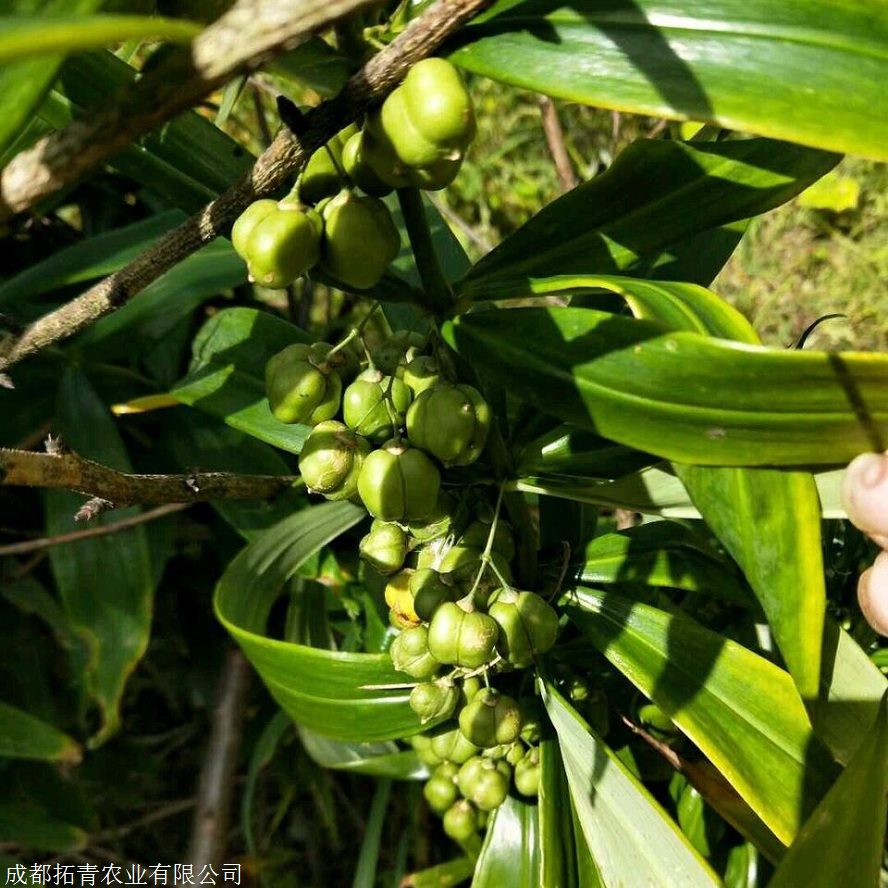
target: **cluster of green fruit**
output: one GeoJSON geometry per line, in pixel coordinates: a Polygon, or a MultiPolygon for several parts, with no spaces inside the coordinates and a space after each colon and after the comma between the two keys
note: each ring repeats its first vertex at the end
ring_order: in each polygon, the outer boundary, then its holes
{"type": "Polygon", "coordinates": [[[313,268],[346,287],[364,291],[376,285],[400,248],[400,235],[385,204],[380,199],[395,188],[410,187],[437,190],[453,182],[476,130],[471,100],[455,68],[444,59],[430,58],[417,63],[381,106],[368,114],[362,130],[351,124],[312,156],[292,193],[280,202],[265,198],[250,205],[233,225],[231,239],[235,250],[247,264],[250,278],[266,288],[285,288],[313,268]]]}
{"type": "MultiPolygon", "coordinates": [[[[525,669],[554,645],[560,624],[556,612],[535,592],[516,590],[511,584],[511,561],[516,551],[511,531],[487,502],[468,496],[460,503],[441,501],[431,520],[422,526],[408,525],[405,529],[412,548],[409,565],[393,573],[384,592],[393,624],[401,628],[390,649],[394,667],[419,682],[410,691],[410,705],[422,724],[435,723],[431,729],[410,739],[421,760],[433,770],[423,792],[431,807],[443,817],[444,832],[463,844],[475,844],[488,813],[504,802],[512,786],[525,797],[537,795],[540,775],[540,713],[537,698],[520,693],[527,687],[525,669]]],[[[362,540],[362,555],[376,568],[371,539],[378,529],[362,540]]]]}
{"type": "Polygon", "coordinates": [[[335,347],[325,343],[291,345],[272,358],[266,367],[266,388],[272,413],[283,422],[313,425],[299,457],[300,472],[309,490],[333,500],[360,501],[375,520],[358,548],[367,568],[367,585],[383,587],[392,625],[400,630],[389,649],[394,666],[415,682],[409,703],[429,732],[411,739],[424,761],[435,768],[425,794],[452,837],[471,844],[487,813],[503,802],[512,785],[525,796],[536,794],[539,778],[539,716],[536,697],[522,698],[527,668],[555,643],[560,623],[554,609],[536,593],[512,588],[512,564],[516,549],[512,531],[489,500],[486,489],[467,486],[457,470],[475,463],[484,451],[491,422],[490,408],[478,390],[443,373],[446,357],[429,354],[428,337],[401,331],[370,353],[363,370],[347,340],[335,347]]]}
{"type": "Polygon", "coordinates": [[[250,205],[233,225],[231,239],[235,250],[247,263],[250,279],[267,288],[276,289],[286,287],[315,267],[341,284],[356,289],[367,289],[379,282],[385,270],[400,250],[400,235],[385,204],[376,198],[356,195],[346,189],[312,209],[290,196],[279,202],[269,199],[259,200],[250,205]]]}
{"type": "Polygon", "coordinates": [[[312,156],[300,180],[299,196],[305,203],[315,204],[337,192],[344,184],[352,184],[370,196],[383,197],[395,188],[416,187],[425,190],[438,190],[450,184],[456,176],[475,133],[475,118],[471,99],[454,65],[441,58],[427,58],[413,66],[400,86],[391,93],[382,105],[367,114],[362,130],[353,125],[345,130],[312,156]]]}

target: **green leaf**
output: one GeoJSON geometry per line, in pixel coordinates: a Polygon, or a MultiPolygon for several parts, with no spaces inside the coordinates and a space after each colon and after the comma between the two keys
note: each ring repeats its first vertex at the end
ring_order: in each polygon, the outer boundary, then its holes
{"type": "MultiPolygon", "coordinates": [[[[63,56],[58,54],[46,57],[34,58],[3,66],[0,70],[0,152],[4,152],[26,129],[30,129],[29,121],[54,81],[63,56]]],[[[102,0],[39,0],[33,3],[14,2],[6,6],[7,11],[19,13],[24,12],[42,15],[62,15],[70,13],[92,13],[102,5],[102,0]]]]}
{"type": "Polygon", "coordinates": [[[366,517],[364,510],[348,502],[318,504],[280,522],[245,549],[233,560],[217,584],[214,602],[217,616],[245,653],[280,706],[298,724],[337,740],[370,742],[393,739],[415,733],[421,726],[409,706],[409,689],[388,686],[404,684],[405,674],[394,671],[389,654],[370,655],[324,650],[278,640],[266,634],[269,611],[283,586],[318,549],[366,517]]]}
{"type": "Polygon", "coordinates": [[[322,767],[382,777],[404,780],[417,780],[427,778],[430,772],[413,750],[402,750],[392,741],[373,743],[337,741],[300,726],[299,735],[304,747],[313,760],[322,767]]]}
{"type": "Polygon", "coordinates": [[[33,851],[50,852],[73,852],[81,850],[87,845],[88,836],[85,831],[73,825],[54,818],[43,810],[19,803],[0,803],[0,836],[4,842],[11,842],[33,851]]]}
{"type": "Polygon", "coordinates": [[[555,8],[543,0],[502,0],[461,32],[465,44],[450,57],[456,64],[478,73],[536,91],[578,102],[662,117],[694,120],[888,161],[888,102],[883,87],[888,48],[888,14],[883,7],[863,0],[802,0],[776,8],[769,0],[751,0],[740,5],[732,0],[714,0],[703,7],[685,0],[637,0],[633,2],[582,0],[555,8]]]}
{"type": "Polygon", "coordinates": [[[810,817],[780,863],[768,888],[795,888],[802,885],[812,888],[832,888],[838,884],[866,888],[879,884],[886,824],[886,794],[888,790],[888,694],[882,700],[877,721],[862,742],[845,770],[810,817]]]}
{"type": "MultiPolygon", "coordinates": [[[[166,198],[170,203],[188,212],[195,212],[230,186],[250,169],[254,158],[237,142],[197,112],[187,112],[166,123],[163,127],[145,136],[138,145],[130,145],[109,162],[121,172],[166,198]]],[[[82,113],[88,115],[115,102],[120,93],[136,79],[137,71],[110,52],[74,54],[63,66],[57,88],[60,99],[41,108],[40,113],[52,118],[53,126],[59,127],[82,113]]]]}
{"type": "Polygon", "coordinates": [[[353,71],[352,65],[347,57],[341,54],[320,37],[313,37],[294,49],[275,58],[268,67],[270,73],[309,88],[325,98],[330,98],[339,92],[353,71]]]}
{"type": "Polygon", "coordinates": [[[882,698],[888,688],[888,680],[858,644],[831,618],[827,617],[825,625],[822,664],[822,699],[816,713],[815,732],[828,746],[839,762],[847,763],[873,725],[878,715],[882,698]]]}
{"type": "Polygon", "coordinates": [[[551,685],[542,683],[543,697],[549,717],[556,731],[573,802],[583,834],[605,885],[716,886],[720,883],[703,859],[695,852],[671,818],[617,757],[590,729],[551,685]]]}
{"type": "Polygon", "coordinates": [[[704,518],[740,566],[762,605],[783,657],[803,698],[813,703],[817,696],[820,680],[820,663],[826,596],[820,530],[820,505],[811,474],[776,470],[702,467],[676,465],[675,469],[704,518]]]}
{"type": "Polygon", "coordinates": [[[475,862],[468,857],[460,857],[409,875],[400,884],[400,888],[453,888],[470,878],[474,870],[475,862]]]}
{"type": "Polygon", "coordinates": [[[187,218],[181,211],[172,210],[129,225],[90,237],[57,252],[48,258],[27,268],[0,284],[0,306],[15,306],[16,317],[21,320],[29,320],[45,313],[45,303],[41,302],[23,311],[24,306],[36,297],[60,288],[92,280],[113,273],[150,247],[164,234],[187,218]]]}
{"type": "Polygon", "coordinates": [[[576,815],[557,739],[545,739],[539,744],[541,775],[538,810],[541,884],[545,888],[576,885],[585,888],[601,888],[600,878],[576,815]]]}
{"type": "Polygon", "coordinates": [[[52,55],[92,49],[131,39],[158,39],[187,42],[201,32],[201,25],[179,19],[171,19],[158,16],[99,15],[89,16],[41,16],[37,18],[22,16],[0,16],[0,64],[8,64],[37,56],[52,55]]]}
{"type": "Polygon", "coordinates": [[[220,418],[234,428],[291,453],[299,453],[311,428],[303,425],[287,425],[274,418],[269,409],[265,392],[264,375],[265,365],[272,356],[287,346],[297,342],[311,342],[312,338],[299,328],[269,314],[254,309],[234,308],[216,313],[201,329],[193,342],[193,357],[188,375],[173,388],[170,394],[181,402],[200,409],[220,418]]]}
{"type": "Polygon", "coordinates": [[[670,332],[658,324],[587,309],[550,307],[486,311],[467,314],[443,325],[444,337],[483,373],[538,409],[623,444],[678,461],[706,465],[827,465],[849,461],[855,454],[876,447],[888,427],[888,357],[879,354],[779,351],[682,332],[670,332]]]}
{"type": "Polygon", "coordinates": [[[80,763],[82,753],[79,745],[70,737],[51,725],[18,708],[0,702],[0,756],[12,758],[34,759],[72,764],[80,763]]]}
{"type": "Polygon", "coordinates": [[[246,268],[227,240],[219,239],[209,244],[172,268],[116,311],[99,320],[77,343],[91,355],[100,355],[105,360],[122,359],[132,354],[134,341],[146,350],[166,340],[180,321],[191,316],[197,307],[207,299],[244,282],[246,278],[246,268]]]}
{"type": "Polygon", "coordinates": [[[377,867],[385,815],[391,795],[392,784],[390,778],[378,781],[371,806],[370,814],[367,819],[365,833],[361,843],[355,875],[352,884],[352,888],[373,888],[377,883],[377,867]]]}
{"type": "MultiPolygon", "coordinates": [[[[672,254],[691,237],[779,206],[838,163],[838,156],[762,139],[740,141],[716,143],[641,140],[629,146],[605,173],[585,183],[546,207],[473,267],[457,287],[461,296],[473,299],[499,299],[526,295],[533,280],[554,275],[588,274],[675,278],[669,271],[672,254]]],[[[733,248],[721,252],[723,265],[733,248]]],[[[697,283],[709,284],[705,277],[697,283]]]]}
{"type": "Polygon", "coordinates": [[[641,583],[645,585],[667,587],[714,595],[739,606],[749,608],[755,602],[734,568],[723,560],[719,560],[689,529],[670,521],[661,521],[642,525],[615,533],[605,534],[592,540],[571,564],[568,574],[579,584],[641,583]]]}
{"type": "Polygon", "coordinates": [[[611,594],[578,587],[563,598],[564,609],[585,635],[633,684],[658,705],[715,765],[782,842],[789,844],[806,816],[827,790],[835,771],[831,759],[813,737],[808,717],[790,676],[775,665],[730,640],[700,626],[683,614],[672,614],[611,594]]]}
{"type": "MultiPolygon", "coordinates": [[[[761,603],[789,669],[803,697],[813,703],[819,688],[821,647],[826,598],[820,534],[820,506],[813,478],[809,473],[766,470],[681,466],[674,467],[698,509],[741,568],[761,603]]],[[[736,310],[704,288],[678,284],[646,284],[642,288],[638,283],[621,289],[635,315],[667,324],[671,329],[705,333],[754,345],[761,343],[753,328],[736,310]]]]}
{"type": "MultiPolygon", "coordinates": [[[[88,696],[99,705],[102,723],[90,744],[97,745],[108,739],[119,727],[119,705],[127,679],[147,648],[151,622],[153,582],[145,527],[138,525],[117,533],[50,548],[49,556],[58,591],[72,628],[83,637],[90,652],[89,660],[74,663],[88,696]]],[[[101,402],[86,378],[76,369],[68,369],[61,378],[54,431],[60,432],[67,445],[80,455],[120,471],[132,471],[123,442],[105,405],[101,402]]],[[[46,492],[47,534],[53,537],[79,529],[73,518],[86,499],[82,494],[52,490],[46,492]]],[[[109,524],[138,513],[139,509],[129,508],[102,515],[97,521],[109,524]]]]}
{"type": "Polygon", "coordinates": [[[502,888],[505,884],[511,888],[541,888],[540,861],[541,853],[537,807],[513,796],[508,796],[505,802],[495,810],[488,825],[471,888],[502,888]]]}

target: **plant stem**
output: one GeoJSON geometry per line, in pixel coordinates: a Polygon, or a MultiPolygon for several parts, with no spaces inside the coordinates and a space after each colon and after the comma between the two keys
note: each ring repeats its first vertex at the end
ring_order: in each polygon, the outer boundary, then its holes
{"type": "Polygon", "coordinates": [[[427,218],[419,190],[414,188],[397,189],[398,198],[422,283],[425,291],[427,309],[437,315],[446,315],[452,311],[455,300],[451,289],[445,278],[435,251],[427,218]]]}

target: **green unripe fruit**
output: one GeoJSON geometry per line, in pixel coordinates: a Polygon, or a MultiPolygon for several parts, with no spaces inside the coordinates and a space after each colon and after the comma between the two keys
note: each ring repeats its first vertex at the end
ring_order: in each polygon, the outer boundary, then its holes
{"type": "Polygon", "coordinates": [[[452,497],[441,489],[431,514],[420,522],[409,522],[408,531],[412,537],[422,543],[426,543],[444,536],[449,532],[452,524],[452,514],[456,507],[452,497]]]}
{"type": "Polygon", "coordinates": [[[437,361],[434,357],[426,355],[418,355],[408,362],[404,368],[402,380],[413,392],[415,396],[426,390],[430,389],[439,384],[440,380],[440,368],[437,361]]]}
{"type": "Polygon", "coordinates": [[[435,505],[440,484],[440,474],[429,458],[422,452],[403,443],[392,440],[370,454],[364,461],[358,481],[358,491],[365,506],[372,515],[387,521],[418,521],[430,514],[435,505]]]}
{"type": "Polygon", "coordinates": [[[250,276],[256,283],[268,288],[277,289],[289,286],[317,263],[320,257],[323,223],[316,212],[285,204],[279,204],[277,210],[264,215],[251,229],[243,244],[245,258],[250,276]]]}
{"type": "Polygon", "coordinates": [[[414,610],[421,620],[426,622],[430,621],[438,607],[446,601],[455,601],[458,593],[456,589],[443,583],[439,574],[431,569],[423,568],[415,571],[410,580],[410,590],[413,595],[414,610]]]}
{"type": "Polygon", "coordinates": [[[254,202],[238,217],[233,226],[231,234],[231,242],[238,255],[246,261],[247,244],[254,229],[264,218],[278,210],[278,203],[271,199],[262,199],[254,202]]]}
{"type": "Polygon", "coordinates": [[[300,474],[311,492],[323,494],[327,499],[336,500],[350,499],[356,496],[359,473],[364,460],[371,450],[370,444],[340,422],[329,420],[317,425],[306,440],[299,457],[300,474]]]}
{"type": "Polygon", "coordinates": [[[443,815],[443,827],[446,835],[458,842],[465,842],[471,839],[477,834],[479,826],[476,811],[472,804],[463,799],[451,806],[443,815]]]}
{"type": "Polygon", "coordinates": [[[379,177],[365,155],[363,146],[364,142],[363,134],[359,132],[353,135],[344,146],[342,156],[343,169],[353,183],[368,195],[380,198],[385,196],[392,191],[392,186],[379,177]]]}
{"type": "Polygon", "coordinates": [[[655,738],[666,743],[674,742],[680,735],[679,731],[666,713],[652,702],[647,702],[637,708],[637,718],[641,727],[655,738]]]}
{"type": "Polygon", "coordinates": [[[488,615],[476,611],[469,613],[453,602],[445,602],[438,607],[430,623],[428,638],[429,649],[440,662],[472,669],[480,667],[491,661],[498,634],[498,626],[488,615]]]}
{"type": "Polygon", "coordinates": [[[360,556],[382,575],[390,575],[401,569],[407,554],[408,540],[406,532],[396,524],[383,523],[382,526],[373,529],[360,540],[359,549],[360,556]]]}
{"type": "MultiPolygon", "coordinates": [[[[475,520],[467,527],[460,538],[459,545],[483,550],[486,546],[492,524],[481,520],[475,520]]],[[[492,551],[499,553],[505,561],[511,561],[515,554],[515,542],[510,526],[505,522],[500,520],[497,524],[493,542],[492,551]]]]}
{"type": "Polygon", "coordinates": [[[357,289],[369,289],[379,282],[385,270],[400,250],[400,235],[385,204],[373,197],[358,197],[346,191],[331,200],[323,209],[324,237],[319,266],[321,270],[345,285],[357,289]]]}
{"type": "Polygon", "coordinates": [[[532,745],[538,743],[542,737],[543,709],[538,697],[521,697],[518,702],[522,720],[521,739],[532,745]]]}
{"type": "Polygon", "coordinates": [[[434,191],[440,190],[451,184],[456,177],[462,164],[462,157],[454,159],[445,158],[426,168],[416,169],[405,167],[409,181],[412,186],[423,190],[434,191]]]}
{"type": "Polygon", "coordinates": [[[540,777],[541,773],[539,756],[540,756],[539,748],[535,747],[529,750],[523,758],[516,764],[514,774],[514,782],[517,790],[525,796],[536,796],[539,792],[540,777]]]}
{"type": "Polygon", "coordinates": [[[508,794],[510,782],[510,777],[495,768],[485,768],[480,773],[469,799],[482,811],[492,811],[501,805],[505,800],[508,794]]]}
{"type": "Polygon", "coordinates": [[[265,374],[266,391],[271,411],[278,420],[287,423],[306,423],[314,425],[333,418],[338,411],[342,393],[342,384],[339,376],[325,364],[325,354],[332,347],[325,343],[317,343],[312,346],[297,344],[289,346],[272,357],[266,365],[265,374]]]}
{"type": "Polygon", "coordinates": [[[341,189],[342,185],[339,169],[343,164],[343,147],[351,137],[359,133],[356,124],[351,124],[339,133],[326,144],[313,153],[299,179],[299,196],[302,201],[309,204],[315,204],[338,193],[341,189]]]}
{"type": "Polygon", "coordinates": [[[485,686],[479,676],[472,676],[462,680],[459,706],[461,707],[466,705],[473,700],[475,695],[485,686]]]}
{"type": "Polygon", "coordinates": [[[411,68],[399,89],[403,93],[405,106],[415,127],[423,138],[439,146],[462,152],[474,138],[476,126],[471,98],[456,68],[447,60],[440,58],[425,58],[411,68]]]}
{"type": "Polygon", "coordinates": [[[419,718],[422,725],[434,720],[446,719],[451,716],[455,709],[459,698],[459,691],[453,681],[448,679],[444,679],[434,682],[423,682],[415,686],[411,692],[409,700],[409,705],[419,718]]]}
{"type": "Polygon", "coordinates": [[[412,398],[412,392],[401,380],[391,376],[385,376],[375,368],[363,371],[346,389],[343,396],[343,417],[346,424],[371,440],[381,442],[391,437],[394,432],[394,426],[401,426],[412,398]],[[389,403],[385,403],[388,395],[389,403]]]}
{"type": "Polygon", "coordinates": [[[484,689],[477,694],[471,703],[462,709],[459,716],[460,731],[473,743],[482,748],[492,747],[501,744],[510,744],[519,738],[521,727],[521,716],[517,701],[492,689],[484,689]]]}
{"type": "Polygon", "coordinates": [[[391,658],[395,669],[421,681],[432,678],[438,671],[441,664],[430,652],[428,645],[428,635],[426,627],[419,625],[403,630],[395,639],[390,649],[391,658]]]}
{"type": "Polygon", "coordinates": [[[432,749],[442,760],[459,764],[463,763],[480,752],[480,748],[467,739],[453,722],[449,722],[435,729],[432,733],[432,749]]]}
{"type": "Polygon", "coordinates": [[[490,810],[500,804],[505,797],[505,793],[500,800],[490,807],[485,804],[485,797],[489,795],[486,784],[488,784],[487,776],[490,772],[497,773],[504,781],[495,781],[495,785],[505,784],[505,792],[508,792],[509,781],[511,777],[511,767],[504,761],[495,761],[489,758],[476,755],[469,759],[460,767],[457,777],[457,784],[462,795],[474,803],[482,810],[490,810]],[[475,796],[481,796],[481,801],[477,800],[475,796]]]}
{"type": "Polygon", "coordinates": [[[416,356],[425,343],[425,337],[416,332],[400,330],[394,333],[390,338],[375,349],[372,354],[372,363],[379,371],[388,376],[400,375],[397,371],[405,364],[416,356]]]}
{"type": "Polygon", "coordinates": [[[374,130],[373,121],[378,112],[369,114],[361,138],[361,155],[362,159],[379,179],[393,188],[409,187],[412,183],[406,174],[407,168],[401,162],[397,156],[392,145],[384,137],[380,138],[378,127],[374,130]]]}
{"type": "Polygon", "coordinates": [[[422,763],[431,768],[436,768],[448,763],[442,763],[442,759],[433,752],[432,747],[432,739],[426,734],[415,734],[408,741],[422,763]]]}
{"type": "Polygon", "coordinates": [[[524,668],[532,664],[536,656],[549,650],[555,643],[559,628],[558,614],[541,597],[532,592],[503,589],[491,597],[488,612],[500,628],[499,653],[516,668],[524,668]]]}
{"type": "Polygon", "coordinates": [[[432,809],[439,814],[446,812],[459,798],[459,792],[453,779],[445,776],[438,777],[436,773],[431,776],[423,788],[423,794],[432,809]]]}
{"type": "Polygon", "coordinates": [[[391,144],[401,163],[410,168],[424,168],[445,159],[455,159],[462,154],[445,145],[443,146],[429,140],[417,129],[407,109],[402,88],[398,87],[387,98],[378,113],[378,122],[374,121],[373,131],[391,144]]]}
{"type": "Polygon", "coordinates": [[[408,435],[413,444],[437,457],[446,466],[469,465],[478,459],[485,445],[491,421],[490,408],[477,391],[469,385],[451,385],[442,383],[420,393],[411,405],[406,418],[408,435]]]}

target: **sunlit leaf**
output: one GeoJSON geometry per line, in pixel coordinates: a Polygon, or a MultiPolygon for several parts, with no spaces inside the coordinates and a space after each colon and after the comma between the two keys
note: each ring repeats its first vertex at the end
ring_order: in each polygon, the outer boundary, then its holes
{"type": "Polygon", "coordinates": [[[770,829],[786,844],[792,840],[808,813],[825,793],[836,773],[831,758],[813,736],[810,722],[790,676],[775,665],[723,636],[704,628],[682,613],[671,614],[613,594],[578,587],[566,594],[561,604],[584,634],[633,684],[654,701],[717,767],[770,829]]]}
{"type": "Polygon", "coordinates": [[[472,883],[472,888],[499,888],[506,884],[513,888],[539,888],[542,884],[540,877],[540,849],[537,807],[510,795],[504,803],[495,810],[489,822],[472,883]]]}
{"type": "Polygon", "coordinates": [[[316,763],[323,767],[375,776],[404,780],[414,780],[426,778],[430,771],[419,759],[415,751],[399,749],[395,743],[390,741],[373,743],[337,741],[301,726],[299,735],[305,749],[316,763]]]}
{"type": "Polygon", "coordinates": [[[715,886],[720,884],[716,876],[693,849],[671,818],[606,745],[588,727],[552,686],[543,684],[543,697],[549,717],[556,731],[572,798],[582,830],[604,885],[696,886],[715,886]]]}
{"type": "Polygon", "coordinates": [[[705,337],[696,333],[670,332],[661,325],[589,309],[550,307],[485,311],[463,315],[443,326],[444,337],[482,372],[537,408],[617,442],[678,461],[708,465],[828,465],[850,460],[855,454],[873,448],[888,430],[888,357],[880,354],[782,351],[705,337]]]}
{"type": "Polygon", "coordinates": [[[174,387],[171,394],[183,403],[196,407],[222,419],[232,427],[289,452],[298,453],[310,431],[309,426],[284,424],[272,416],[265,395],[264,372],[267,361],[280,350],[296,342],[311,342],[312,338],[299,328],[269,314],[254,309],[236,308],[221,311],[208,320],[193,342],[193,357],[188,376],[174,387]]]}
{"type": "Polygon", "coordinates": [[[776,8],[769,0],[714,0],[704,7],[684,0],[638,0],[634,2],[582,0],[561,6],[540,0],[501,0],[464,31],[464,46],[451,56],[456,63],[478,73],[561,98],[660,117],[696,120],[888,161],[888,107],[883,86],[888,47],[888,15],[883,6],[862,0],[849,0],[839,5],[827,0],[802,0],[776,8]]]}
{"type": "Polygon", "coordinates": [[[533,281],[555,275],[627,275],[663,279],[693,280],[708,285],[737,243],[732,237],[707,273],[694,278],[676,258],[689,239],[728,223],[761,213],[785,202],[838,163],[838,156],[762,139],[720,143],[639,140],[621,153],[609,170],[551,203],[475,265],[458,286],[461,295],[478,300],[518,297],[530,294],[533,281]]]}

